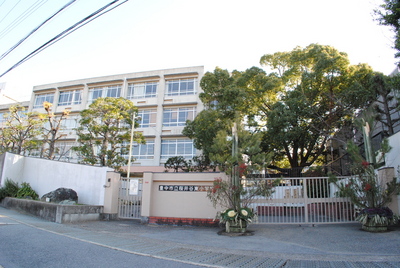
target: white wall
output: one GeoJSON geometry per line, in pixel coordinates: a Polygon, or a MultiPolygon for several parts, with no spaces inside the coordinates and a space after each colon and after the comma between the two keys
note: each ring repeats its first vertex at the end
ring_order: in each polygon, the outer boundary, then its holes
{"type": "Polygon", "coordinates": [[[76,191],[78,195],[78,202],[83,204],[96,205],[104,205],[104,198],[105,190],[104,186],[107,180],[107,171],[112,171],[112,169],[105,167],[97,167],[49,160],[37,158],[24,157],[14,154],[6,153],[4,161],[3,172],[0,176],[2,186],[7,178],[19,183],[26,182],[30,184],[33,189],[37,192],[40,197],[49,192],[61,187],[70,188],[76,191]]]}
{"type": "MultiPolygon", "coordinates": [[[[386,166],[389,167],[394,167],[395,174],[397,177],[399,182],[400,172],[399,174],[400,168],[400,132],[398,132],[390,137],[389,138],[389,143],[392,148],[388,154],[387,153],[386,162],[386,166]]],[[[397,195],[397,199],[396,201],[396,197],[394,197],[393,202],[397,202],[397,204],[398,212],[394,211],[394,213],[400,214],[400,195],[397,195]]]]}
{"type": "Polygon", "coordinates": [[[4,186],[4,184],[7,178],[9,179],[18,178],[22,176],[23,174],[23,169],[25,158],[22,156],[9,153],[2,154],[3,158],[3,163],[2,172],[0,175],[0,186],[4,186]]]}
{"type": "Polygon", "coordinates": [[[390,152],[387,154],[386,161],[386,166],[389,167],[394,167],[395,171],[395,175],[396,173],[398,178],[399,177],[398,170],[400,167],[400,132],[399,132],[389,137],[389,143],[392,148],[390,152]]]}

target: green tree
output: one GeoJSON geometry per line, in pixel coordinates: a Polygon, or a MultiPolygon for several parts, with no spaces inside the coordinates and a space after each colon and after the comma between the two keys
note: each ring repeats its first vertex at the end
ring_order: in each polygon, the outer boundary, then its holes
{"type": "Polygon", "coordinates": [[[18,105],[9,107],[9,113],[4,115],[5,121],[4,125],[1,129],[0,142],[0,152],[9,152],[22,155],[29,155],[33,151],[37,151],[41,143],[38,138],[41,134],[41,130],[43,125],[43,120],[41,120],[38,113],[32,112],[26,112],[24,107],[18,105]]]}
{"type": "MultiPolygon", "coordinates": [[[[79,146],[73,147],[73,150],[77,152],[82,158],[82,163],[94,165],[106,166],[111,167],[117,170],[128,162],[123,156],[128,152],[126,143],[129,143],[132,124],[139,124],[133,119],[137,113],[137,109],[130,100],[122,98],[112,98],[108,97],[97,99],[90,105],[88,109],[82,110],[80,114],[81,118],[79,122],[80,126],[76,129],[78,137],[79,146]]],[[[134,132],[134,140],[138,143],[144,143],[144,139],[140,132],[134,132]]]]}
{"type": "Polygon", "coordinates": [[[371,86],[373,91],[377,97],[373,107],[376,113],[375,120],[383,124],[385,130],[389,136],[394,134],[394,125],[400,121],[400,118],[393,117],[394,112],[398,110],[399,103],[395,96],[395,90],[399,89],[400,76],[396,76],[392,77],[386,76],[381,73],[376,73],[372,78],[372,82],[371,86]]]}
{"type": "Polygon", "coordinates": [[[332,47],[315,44],[312,44],[305,48],[298,47],[291,51],[264,55],[261,59],[261,64],[272,69],[276,77],[280,79],[283,89],[280,93],[280,100],[265,108],[267,114],[263,120],[267,122],[264,140],[264,151],[275,150],[275,160],[287,158],[292,168],[301,168],[312,164],[325,153],[325,148],[327,140],[345,125],[353,119],[359,109],[367,106],[371,101],[372,95],[369,87],[369,83],[373,70],[366,64],[350,65],[347,54],[340,52],[332,47]]]}
{"type": "Polygon", "coordinates": [[[262,133],[246,130],[242,124],[238,124],[237,130],[232,130],[237,132],[237,150],[233,150],[235,140],[234,139],[234,133],[230,130],[222,130],[218,131],[216,137],[213,139],[212,152],[209,157],[211,161],[217,165],[219,169],[224,171],[228,174],[231,174],[234,168],[242,167],[244,173],[263,170],[270,162],[271,154],[262,150],[261,141],[262,143],[262,133]]]}
{"type": "Polygon", "coordinates": [[[183,156],[174,156],[176,157],[171,157],[167,159],[168,160],[164,163],[164,167],[167,169],[173,169],[175,173],[176,172],[179,172],[179,170],[185,171],[189,171],[188,164],[188,163],[183,156]]]}
{"type": "Polygon", "coordinates": [[[223,129],[228,131],[230,124],[230,120],[224,118],[224,117],[218,110],[212,109],[205,109],[199,113],[193,121],[188,121],[182,133],[184,135],[192,139],[194,143],[195,148],[202,150],[204,156],[208,158],[210,153],[212,153],[212,147],[213,141],[218,131],[223,129]]]}
{"type": "Polygon", "coordinates": [[[214,163],[212,163],[210,159],[204,155],[200,155],[198,156],[194,156],[191,161],[192,163],[192,170],[198,172],[210,171],[211,170],[215,171],[216,167],[215,167],[214,163]]]}
{"type": "Polygon", "coordinates": [[[262,69],[255,67],[250,68],[243,72],[235,71],[231,73],[218,67],[212,72],[207,72],[203,77],[200,84],[203,90],[200,97],[206,108],[206,109],[199,113],[193,121],[188,122],[183,132],[183,134],[194,140],[194,146],[203,151],[204,156],[208,158],[212,153],[216,153],[213,148],[214,141],[219,131],[230,132],[235,121],[246,121],[248,126],[258,127],[259,123],[258,119],[265,113],[264,107],[268,107],[276,97],[276,89],[279,88],[280,82],[275,76],[268,76],[262,69]]]}
{"type": "Polygon", "coordinates": [[[382,1],[384,2],[379,8],[374,11],[375,13],[378,17],[377,19],[380,24],[383,25],[391,27],[395,34],[394,47],[398,52],[395,55],[396,59],[400,57],[400,1],[398,0],[386,0],[382,1]]]}

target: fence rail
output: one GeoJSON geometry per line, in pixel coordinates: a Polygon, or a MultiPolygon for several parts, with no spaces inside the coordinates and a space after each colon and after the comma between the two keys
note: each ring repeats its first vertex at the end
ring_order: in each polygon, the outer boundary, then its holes
{"type": "MultiPolygon", "coordinates": [[[[285,178],[279,179],[279,185],[274,188],[274,193],[269,198],[261,197],[252,200],[251,206],[258,215],[256,222],[260,224],[273,223],[298,224],[305,223],[311,224],[355,222],[355,213],[354,206],[348,198],[338,197],[338,189],[334,183],[331,183],[327,177],[301,177],[299,178],[285,178]]],[[[265,178],[266,182],[271,184],[277,179],[265,178]]],[[[245,183],[251,186],[251,180],[245,183]]],[[[338,179],[346,179],[346,177],[341,177],[338,179]]]]}

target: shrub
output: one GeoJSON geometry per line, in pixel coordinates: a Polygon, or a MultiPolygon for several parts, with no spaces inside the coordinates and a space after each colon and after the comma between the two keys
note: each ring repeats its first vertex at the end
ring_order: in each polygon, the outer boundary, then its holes
{"type": "Polygon", "coordinates": [[[33,199],[37,200],[39,196],[38,195],[31,187],[29,183],[23,182],[20,187],[17,183],[9,179],[6,179],[4,186],[0,189],[0,201],[4,199],[6,197],[14,197],[23,198],[30,197],[33,199]]]}
{"type": "Polygon", "coordinates": [[[19,184],[9,179],[6,179],[4,186],[1,188],[0,189],[0,201],[4,199],[6,197],[16,197],[19,189],[19,184]]]}
{"type": "Polygon", "coordinates": [[[17,193],[17,197],[20,198],[30,197],[35,200],[38,199],[39,196],[38,195],[31,187],[29,183],[23,182],[17,193]]]}

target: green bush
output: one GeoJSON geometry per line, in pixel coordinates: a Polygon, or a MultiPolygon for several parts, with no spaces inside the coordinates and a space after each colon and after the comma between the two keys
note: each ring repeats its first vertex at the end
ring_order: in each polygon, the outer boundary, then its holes
{"type": "Polygon", "coordinates": [[[17,197],[20,198],[30,197],[35,200],[39,199],[38,198],[38,195],[31,187],[29,183],[24,182],[21,184],[21,188],[17,191],[17,197]]]}
{"type": "Polygon", "coordinates": [[[0,188],[0,201],[2,201],[6,196],[5,192],[3,188],[0,188]]]}
{"type": "Polygon", "coordinates": [[[31,187],[29,183],[23,182],[20,187],[17,183],[9,179],[6,179],[4,186],[0,189],[0,201],[2,200],[6,197],[13,197],[22,198],[31,197],[32,199],[37,200],[39,196],[38,195],[31,187]]]}
{"type": "Polygon", "coordinates": [[[9,179],[6,179],[4,186],[1,188],[0,189],[0,201],[4,199],[6,197],[16,197],[19,189],[19,184],[9,179]]]}

